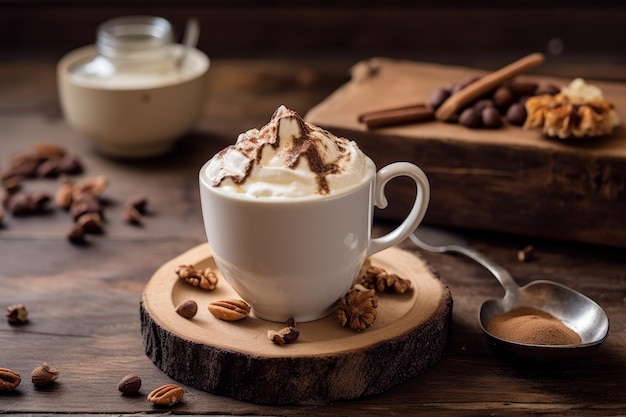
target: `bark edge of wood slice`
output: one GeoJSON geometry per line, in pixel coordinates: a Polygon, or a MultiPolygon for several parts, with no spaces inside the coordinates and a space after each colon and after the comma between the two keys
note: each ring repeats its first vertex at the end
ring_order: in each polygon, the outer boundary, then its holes
{"type": "Polygon", "coordinates": [[[158,368],[175,380],[202,391],[260,404],[321,404],[343,399],[352,399],[379,393],[424,373],[443,357],[447,345],[452,309],[452,297],[448,287],[421,257],[397,248],[391,248],[371,256],[372,263],[412,281],[412,289],[406,294],[380,294],[376,321],[370,329],[359,332],[339,326],[334,313],[321,320],[297,324],[300,336],[296,343],[282,346],[272,343],[267,337],[267,330],[278,330],[286,324],[266,321],[252,316],[237,322],[224,322],[212,316],[206,308],[211,301],[227,298],[240,298],[221,276],[217,289],[211,292],[194,287],[176,277],[175,268],[182,264],[192,264],[199,268],[216,267],[208,243],[203,243],[162,265],[147,283],[140,303],[141,331],[146,354],[158,368]],[[198,312],[193,319],[185,319],[175,312],[176,305],[189,298],[198,302],[198,312]]]}

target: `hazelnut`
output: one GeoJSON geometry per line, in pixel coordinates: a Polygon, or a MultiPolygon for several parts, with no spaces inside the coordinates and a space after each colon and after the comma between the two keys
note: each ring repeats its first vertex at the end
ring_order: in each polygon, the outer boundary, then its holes
{"type": "Polygon", "coordinates": [[[466,127],[471,128],[476,128],[481,127],[482,123],[480,115],[475,109],[470,107],[463,110],[459,117],[459,124],[466,127]]]}
{"type": "Polygon", "coordinates": [[[449,89],[444,88],[440,88],[432,92],[430,98],[429,103],[433,109],[437,109],[439,107],[450,97],[451,93],[449,89]]]}
{"type": "Polygon", "coordinates": [[[500,128],[502,125],[502,119],[499,113],[496,108],[490,107],[486,107],[481,113],[482,124],[485,128],[494,129],[500,128]]]}
{"type": "Polygon", "coordinates": [[[482,99],[475,102],[472,106],[472,107],[477,113],[481,113],[484,108],[489,107],[494,107],[494,103],[493,100],[489,99],[482,99]]]}
{"type": "Polygon", "coordinates": [[[508,110],[506,114],[506,118],[508,122],[514,125],[518,126],[522,126],[525,122],[527,117],[527,113],[523,104],[519,103],[514,103],[508,110]]]}
{"type": "Polygon", "coordinates": [[[495,105],[500,108],[507,108],[514,102],[515,98],[511,90],[505,86],[497,88],[493,95],[493,100],[495,105]]]}

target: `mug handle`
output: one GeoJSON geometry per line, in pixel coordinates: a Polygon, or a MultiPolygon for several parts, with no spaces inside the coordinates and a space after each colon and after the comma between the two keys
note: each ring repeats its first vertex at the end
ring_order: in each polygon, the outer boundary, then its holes
{"type": "Polygon", "coordinates": [[[413,164],[406,162],[396,162],[382,168],[376,173],[374,189],[374,205],[379,208],[383,209],[387,207],[388,201],[384,192],[387,183],[392,179],[401,176],[407,176],[415,181],[417,191],[414,203],[412,208],[405,220],[395,229],[387,234],[377,238],[370,238],[366,257],[395,245],[406,239],[418,226],[424,218],[429,203],[430,195],[430,187],[429,182],[425,174],[420,168],[413,164]]]}

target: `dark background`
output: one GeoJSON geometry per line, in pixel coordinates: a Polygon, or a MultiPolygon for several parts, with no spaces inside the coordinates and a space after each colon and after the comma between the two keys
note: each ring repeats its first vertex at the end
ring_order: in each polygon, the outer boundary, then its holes
{"type": "MultiPolygon", "coordinates": [[[[108,19],[129,14],[150,14],[164,17],[172,22],[180,40],[188,17],[198,17],[202,27],[199,47],[213,58],[314,58],[319,56],[358,60],[378,55],[427,61],[487,67],[496,55],[504,62],[534,51],[545,52],[555,64],[580,66],[590,62],[620,66],[626,63],[626,8],[613,1],[563,1],[547,3],[542,1],[474,2],[432,0],[419,2],[394,1],[376,2],[343,1],[340,6],[328,1],[319,1],[312,5],[302,5],[292,1],[194,1],[154,0],[68,1],[42,0],[36,1],[0,0],[0,50],[9,53],[37,50],[59,55],[80,46],[94,42],[97,25],[108,19]]],[[[625,74],[607,69],[605,73],[595,74],[604,79],[623,79],[625,74]]]]}

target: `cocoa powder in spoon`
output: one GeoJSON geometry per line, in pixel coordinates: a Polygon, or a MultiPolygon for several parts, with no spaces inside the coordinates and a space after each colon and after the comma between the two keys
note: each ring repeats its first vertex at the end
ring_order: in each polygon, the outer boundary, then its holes
{"type": "Polygon", "coordinates": [[[488,323],[486,328],[489,333],[501,339],[512,342],[537,345],[573,345],[581,343],[581,338],[576,332],[565,325],[562,321],[550,314],[537,308],[523,306],[514,309],[510,311],[496,316],[488,323]]]}

